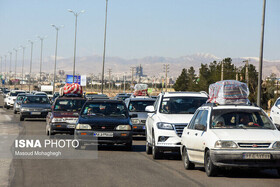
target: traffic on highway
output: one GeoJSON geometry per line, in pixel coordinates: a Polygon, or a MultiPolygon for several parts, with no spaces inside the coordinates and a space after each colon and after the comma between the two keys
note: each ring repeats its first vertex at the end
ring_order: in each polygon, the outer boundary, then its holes
{"type": "MultiPolygon", "coordinates": [[[[38,169],[49,170],[46,175],[52,180],[54,170],[74,172],[77,166],[72,165],[79,161],[92,167],[97,164],[95,172],[103,171],[102,177],[115,175],[114,170],[119,170],[122,166],[117,163],[124,162],[125,157],[127,170],[121,169],[122,175],[126,173],[129,177],[118,183],[129,185],[129,180],[136,181],[133,172],[143,170],[148,176],[158,176],[151,184],[158,182],[161,171],[153,171],[152,167],[158,167],[166,171],[171,178],[184,178],[194,185],[207,185],[209,180],[202,176],[213,177],[220,177],[213,184],[223,184],[225,178],[236,184],[239,177],[245,175],[246,180],[253,182],[257,178],[261,177],[273,184],[279,176],[280,168],[280,129],[275,115],[269,116],[259,107],[248,100],[248,88],[246,84],[238,81],[226,80],[210,85],[209,94],[205,92],[161,92],[155,100],[147,94],[147,85],[143,84],[135,85],[135,91],[126,98],[109,98],[103,94],[82,92],[82,87],[75,83],[66,85],[60,89],[59,94],[53,101],[47,94],[36,92],[32,93],[22,90],[12,90],[7,93],[2,93],[4,110],[2,108],[1,115],[11,115],[13,120],[19,127],[19,135],[15,138],[10,150],[12,157],[10,184],[22,186],[22,180],[26,180],[24,175],[29,175],[38,169]],[[198,175],[203,181],[191,179],[193,175],[198,175]],[[28,168],[34,167],[38,163],[37,169],[28,172],[28,168]],[[88,95],[102,95],[99,97],[85,97],[88,95]],[[61,165],[56,162],[66,162],[61,165]],[[268,178],[275,178],[273,181],[268,178]],[[43,164],[45,168],[41,168],[43,164]]],[[[28,179],[27,185],[39,184],[43,181],[36,179],[28,179]]],[[[183,183],[171,179],[174,185],[183,183]]],[[[71,184],[72,179],[67,176],[67,183],[71,184]]],[[[112,184],[103,181],[100,186],[112,184]]],[[[278,99],[274,108],[278,106],[278,99]]],[[[100,175],[95,175],[93,180],[100,175]]],[[[88,185],[86,180],[83,184],[88,185]]]]}

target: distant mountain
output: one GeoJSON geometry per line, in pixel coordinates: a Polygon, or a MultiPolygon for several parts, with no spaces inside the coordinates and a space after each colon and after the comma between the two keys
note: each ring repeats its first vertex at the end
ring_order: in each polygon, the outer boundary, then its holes
{"type": "MultiPolygon", "coordinates": [[[[221,61],[222,59],[211,54],[205,53],[196,53],[198,54],[189,55],[176,58],[165,57],[157,56],[150,56],[142,58],[127,59],[119,57],[106,57],[105,66],[105,73],[111,67],[113,75],[119,75],[121,76],[125,73],[130,76],[130,67],[142,65],[144,73],[150,76],[158,76],[163,75],[163,64],[170,64],[169,71],[169,75],[177,77],[181,72],[182,68],[188,68],[192,66],[196,69],[196,73],[198,74],[198,70],[201,64],[209,63],[215,61],[221,61]]],[[[101,73],[102,69],[102,57],[97,55],[93,56],[79,57],[76,60],[76,72],[83,74],[92,74],[97,75],[101,73]]],[[[264,59],[263,72],[264,77],[269,75],[274,72],[276,75],[280,75],[280,60],[276,60],[272,61],[264,59]]],[[[57,70],[64,70],[68,74],[72,74],[73,62],[73,58],[64,58],[60,57],[57,61],[57,70]]],[[[239,58],[232,58],[234,64],[238,66],[242,66],[244,65],[243,61],[249,59],[249,63],[256,65],[258,71],[258,57],[241,57],[239,58]]],[[[54,61],[54,57],[49,57],[44,59],[44,65],[41,71],[48,72],[53,72],[54,61]]],[[[39,63],[33,63],[35,73],[39,71],[39,63]]],[[[26,70],[28,69],[26,66],[26,70]]]]}

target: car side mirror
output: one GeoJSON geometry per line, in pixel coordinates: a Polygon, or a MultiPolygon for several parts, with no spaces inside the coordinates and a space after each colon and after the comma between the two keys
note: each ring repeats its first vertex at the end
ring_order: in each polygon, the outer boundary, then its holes
{"type": "Polygon", "coordinates": [[[277,105],[275,106],[280,109],[280,104],[279,104],[277,105]]]}
{"type": "Polygon", "coordinates": [[[137,118],[139,116],[136,114],[132,114],[128,116],[130,116],[130,118],[137,118]]]}
{"type": "Polygon", "coordinates": [[[146,112],[150,113],[154,113],[155,111],[155,110],[154,106],[150,105],[151,106],[147,106],[145,109],[146,112]]]}
{"type": "Polygon", "coordinates": [[[206,127],[204,125],[200,124],[196,124],[195,127],[196,131],[197,130],[205,131],[206,129],[206,127]]]}

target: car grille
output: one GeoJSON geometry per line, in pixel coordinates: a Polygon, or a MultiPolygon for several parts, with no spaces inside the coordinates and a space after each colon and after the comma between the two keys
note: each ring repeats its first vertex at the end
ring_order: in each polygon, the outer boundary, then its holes
{"type": "Polygon", "coordinates": [[[239,147],[242,148],[268,148],[270,145],[270,143],[238,143],[239,147]]]}
{"type": "Polygon", "coordinates": [[[33,109],[35,108],[31,109],[30,107],[29,111],[41,111],[45,109],[39,108],[33,109]]]}
{"type": "Polygon", "coordinates": [[[175,124],[174,127],[174,129],[176,133],[179,137],[181,137],[184,129],[188,124],[175,124]]]}
{"type": "Polygon", "coordinates": [[[92,129],[92,130],[96,130],[105,131],[115,130],[116,126],[115,125],[111,126],[107,125],[91,125],[92,129]]]}
{"type": "Polygon", "coordinates": [[[140,120],[142,121],[140,122],[145,124],[146,122],[146,120],[140,120]]]}

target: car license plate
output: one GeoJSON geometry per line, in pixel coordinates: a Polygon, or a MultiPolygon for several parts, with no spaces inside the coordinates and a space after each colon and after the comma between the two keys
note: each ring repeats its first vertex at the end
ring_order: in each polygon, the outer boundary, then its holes
{"type": "Polygon", "coordinates": [[[113,133],[105,132],[94,132],[94,136],[97,137],[113,137],[113,133]]]}
{"type": "Polygon", "coordinates": [[[143,129],[145,129],[145,125],[144,124],[143,129]]]}
{"type": "Polygon", "coordinates": [[[75,125],[67,125],[67,128],[75,128],[75,125]]]}
{"type": "Polygon", "coordinates": [[[41,115],[41,112],[31,112],[31,115],[41,115]]]}
{"type": "Polygon", "coordinates": [[[267,153],[244,153],[243,155],[243,159],[271,159],[271,154],[267,153]]]}

